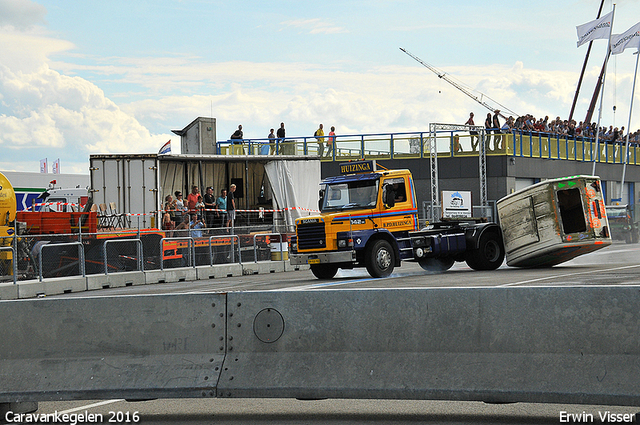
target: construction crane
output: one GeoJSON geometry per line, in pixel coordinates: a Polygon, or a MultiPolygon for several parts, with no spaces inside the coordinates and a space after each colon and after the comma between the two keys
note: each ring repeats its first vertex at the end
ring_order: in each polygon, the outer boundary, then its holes
{"type": "MultiPolygon", "coordinates": [[[[425,62],[405,49],[401,47],[399,49],[427,68],[437,75],[437,76],[450,84],[486,108],[492,112],[497,110],[506,111],[516,117],[521,116],[487,96],[480,92],[480,97],[476,96],[473,92],[452,79],[445,73],[425,62]],[[497,107],[484,101],[483,98],[487,98],[494,104],[500,106],[497,107]]],[[[499,115],[506,119],[508,118],[500,112],[499,115]]]]}

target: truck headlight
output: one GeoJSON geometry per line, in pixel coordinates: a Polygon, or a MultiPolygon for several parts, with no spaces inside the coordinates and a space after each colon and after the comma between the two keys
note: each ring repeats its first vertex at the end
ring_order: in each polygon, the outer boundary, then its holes
{"type": "Polygon", "coordinates": [[[339,239],[337,240],[337,244],[338,248],[342,248],[351,247],[353,246],[353,239],[349,239],[339,239]]]}
{"type": "Polygon", "coordinates": [[[297,253],[297,242],[293,242],[290,244],[291,248],[292,251],[296,251],[297,253]]]}

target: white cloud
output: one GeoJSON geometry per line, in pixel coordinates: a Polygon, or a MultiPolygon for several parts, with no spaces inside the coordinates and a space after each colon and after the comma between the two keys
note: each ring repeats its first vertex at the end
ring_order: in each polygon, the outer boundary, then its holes
{"type": "Polygon", "coordinates": [[[154,152],[167,140],[168,134],[153,135],[132,116],[124,112],[113,102],[104,96],[103,91],[93,84],[81,78],[62,75],[44,64],[33,73],[13,72],[5,66],[0,66],[0,92],[3,96],[3,108],[12,111],[12,115],[0,114],[0,145],[5,151],[5,160],[14,157],[13,163],[38,160],[39,156],[58,156],[64,159],[64,163],[82,169],[82,163],[88,163],[89,153],[127,153],[154,152]]]}
{"type": "Polygon", "coordinates": [[[280,24],[286,27],[290,27],[302,29],[310,34],[326,34],[347,33],[348,31],[346,28],[337,26],[329,22],[324,21],[318,18],[313,19],[302,19],[285,21],[280,24]]]}
{"type": "Polygon", "coordinates": [[[46,12],[46,7],[29,0],[0,0],[0,27],[5,26],[9,26],[20,29],[26,29],[31,27],[34,25],[43,23],[46,12]]]}

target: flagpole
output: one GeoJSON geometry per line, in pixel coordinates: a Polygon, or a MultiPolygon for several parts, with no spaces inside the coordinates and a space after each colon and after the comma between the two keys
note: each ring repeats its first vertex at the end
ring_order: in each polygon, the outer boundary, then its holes
{"type": "Polygon", "coordinates": [[[627,132],[625,146],[625,152],[621,183],[619,195],[619,199],[622,201],[624,186],[626,170],[628,160],[629,150],[630,126],[632,113],[633,103],[635,90],[636,80],[638,68],[638,60],[640,57],[640,47],[639,47],[635,54],[636,56],[636,61],[632,91],[630,104],[630,108],[628,121],[627,132]]]}
{"type": "MultiPolygon", "coordinates": [[[[585,58],[577,86],[569,116],[569,121],[572,120],[576,105],[579,94],[583,80],[584,75],[590,54],[593,43],[593,39],[589,43],[585,58]]],[[[601,16],[601,15],[605,0],[602,0],[597,16],[598,20],[601,16]]]]}
{"type": "Polygon", "coordinates": [[[610,28],[607,46],[607,53],[604,66],[604,74],[602,80],[602,84],[599,111],[596,132],[596,154],[593,159],[592,175],[595,175],[595,170],[597,157],[600,151],[599,146],[600,122],[601,122],[602,110],[604,94],[605,89],[606,69],[610,55],[611,49],[611,38],[615,13],[615,4],[613,4],[613,7],[611,19],[611,28],[610,28]]]}

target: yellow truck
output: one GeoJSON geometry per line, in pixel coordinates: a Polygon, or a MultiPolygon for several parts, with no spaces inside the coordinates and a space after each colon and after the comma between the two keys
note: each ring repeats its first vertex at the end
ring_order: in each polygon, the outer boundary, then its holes
{"type": "Polygon", "coordinates": [[[296,219],[296,235],[292,238],[290,260],[292,265],[308,264],[315,276],[321,279],[333,278],[339,268],[348,269],[364,266],[372,277],[387,277],[404,260],[418,261],[425,270],[444,271],[451,267],[455,261],[466,261],[473,269],[494,269],[500,266],[504,258],[504,250],[499,226],[495,223],[465,222],[455,221],[438,223],[418,232],[417,204],[412,176],[410,170],[377,170],[374,160],[341,164],[341,175],[324,179],[321,184],[319,207],[320,215],[296,219]]]}
{"type": "Polygon", "coordinates": [[[319,206],[320,215],[296,219],[296,235],[290,239],[290,260],[292,265],[309,265],[312,272],[318,279],[329,279],[335,276],[339,268],[348,269],[364,266],[372,277],[387,277],[404,261],[417,261],[423,269],[430,271],[446,271],[457,261],[464,261],[473,270],[494,270],[501,266],[506,254],[508,266],[541,267],[552,266],[611,244],[599,178],[591,176],[578,176],[549,180],[521,190],[498,201],[499,224],[472,218],[443,220],[418,231],[417,205],[412,175],[409,170],[377,170],[374,160],[341,164],[341,175],[327,178],[321,182],[319,206]]]}

